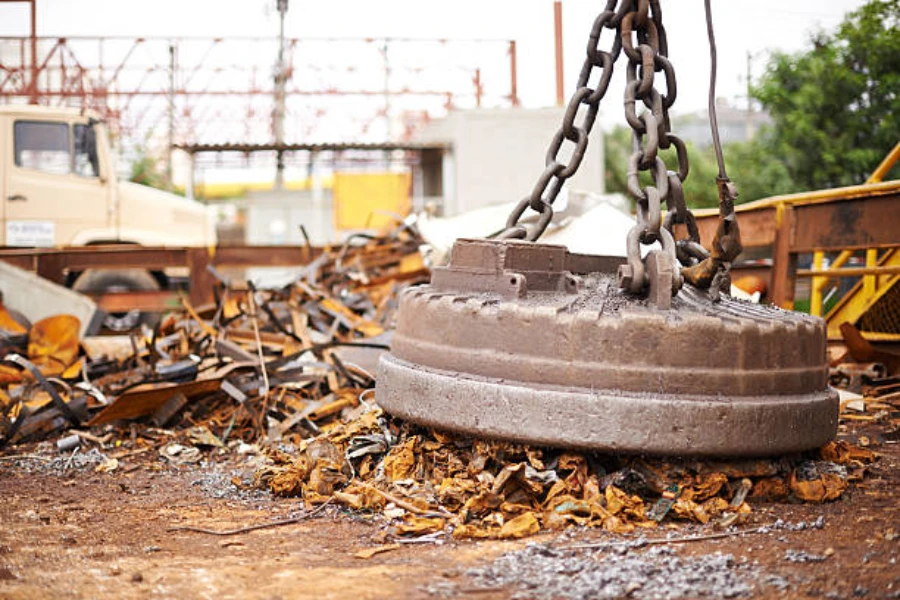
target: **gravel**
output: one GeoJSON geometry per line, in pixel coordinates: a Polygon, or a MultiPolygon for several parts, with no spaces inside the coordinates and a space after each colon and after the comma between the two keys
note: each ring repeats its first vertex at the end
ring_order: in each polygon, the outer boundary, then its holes
{"type": "Polygon", "coordinates": [[[92,469],[108,458],[95,447],[87,451],[76,450],[54,458],[46,463],[38,464],[32,463],[30,466],[39,470],[56,474],[61,475],[70,470],[79,470],[92,469]]]}
{"type": "Polygon", "coordinates": [[[469,581],[467,588],[440,582],[426,588],[433,596],[450,597],[465,591],[502,588],[511,591],[513,598],[543,600],[576,600],[624,598],[667,600],[681,598],[732,598],[749,595],[754,591],[754,582],[760,581],[758,569],[747,562],[736,562],[732,555],[719,553],[681,558],[672,547],[660,546],[639,550],[625,547],[606,553],[554,549],[542,544],[530,544],[525,549],[505,554],[489,565],[465,571],[469,581]]]}
{"type": "Polygon", "coordinates": [[[195,468],[190,475],[190,481],[191,485],[198,488],[208,497],[219,499],[233,500],[256,503],[260,502],[267,503],[271,502],[272,496],[267,490],[256,488],[250,489],[236,486],[233,480],[240,480],[244,483],[248,483],[247,470],[235,469],[224,469],[213,463],[204,462],[195,468]]]}
{"type": "Polygon", "coordinates": [[[804,551],[796,550],[787,550],[782,560],[795,563],[808,563],[823,562],[828,558],[823,555],[812,554],[804,551]]]}

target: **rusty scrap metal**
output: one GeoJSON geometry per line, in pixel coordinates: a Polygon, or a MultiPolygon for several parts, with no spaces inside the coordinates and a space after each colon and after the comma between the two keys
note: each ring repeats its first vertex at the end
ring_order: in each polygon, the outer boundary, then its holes
{"type": "Polygon", "coordinates": [[[97,353],[78,352],[77,319],[65,317],[24,330],[0,308],[0,331],[7,331],[5,347],[29,355],[10,354],[0,369],[0,445],[38,439],[72,425],[104,426],[138,421],[183,430],[199,423],[207,427],[215,439],[253,441],[300,440],[358,406],[360,393],[375,386],[370,370],[354,364],[359,353],[384,351],[383,332],[391,327],[396,294],[408,285],[420,282],[427,271],[418,252],[421,240],[414,228],[405,225],[383,236],[356,237],[341,245],[324,249],[296,281],[280,289],[257,289],[254,285],[228,281],[217,273],[216,304],[194,307],[185,297],[183,310],[169,313],[152,332],[121,339],[122,351],[113,357],[103,343],[90,343],[97,353]],[[342,358],[343,348],[353,349],[357,354],[342,358]]]}
{"type": "Polygon", "coordinates": [[[506,441],[492,441],[430,429],[387,417],[376,407],[312,440],[303,441],[296,453],[267,450],[268,462],[256,472],[256,481],[280,496],[301,496],[308,506],[333,502],[354,510],[375,511],[389,518],[385,541],[450,535],[464,539],[516,539],[573,525],[602,528],[615,534],[656,527],[660,521],[705,523],[727,527],[744,523],[757,500],[821,502],[835,499],[863,475],[876,456],[872,451],[843,442],[831,442],[811,454],[775,458],[733,461],[663,459],[582,453],[573,450],[520,445],[506,441]]]}

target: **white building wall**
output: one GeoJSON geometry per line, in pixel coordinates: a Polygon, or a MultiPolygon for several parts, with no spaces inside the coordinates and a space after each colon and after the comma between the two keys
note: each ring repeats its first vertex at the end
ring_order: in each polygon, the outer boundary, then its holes
{"type": "Polygon", "coordinates": [[[317,194],[307,191],[288,191],[270,191],[248,192],[245,203],[247,212],[246,221],[246,243],[253,245],[301,245],[305,242],[299,226],[303,225],[313,245],[322,245],[336,241],[336,236],[333,225],[333,208],[330,190],[326,190],[317,194]]]}
{"type": "MultiPolygon", "coordinates": [[[[564,108],[554,107],[541,109],[484,109],[457,111],[432,123],[421,132],[417,141],[447,143],[451,147],[449,159],[444,161],[444,214],[450,216],[485,206],[519,200],[528,195],[544,168],[546,151],[562,120],[564,108]]],[[[577,174],[568,181],[569,190],[604,193],[602,134],[598,123],[591,134],[587,152],[577,174]]],[[[574,145],[566,140],[561,155],[566,161],[574,145]]]]}

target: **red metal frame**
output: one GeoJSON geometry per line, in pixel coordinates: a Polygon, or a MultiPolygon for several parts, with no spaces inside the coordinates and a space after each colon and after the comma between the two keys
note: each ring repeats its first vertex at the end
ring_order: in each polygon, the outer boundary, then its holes
{"type": "MultiPolygon", "coordinates": [[[[273,38],[210,38],[36,37],[34,20],[30,37],[0,37],[0,102],[25,102],[95,109],[109,124],[111,131],[125,141],[143,143],[169,116],[169,102],[175,106],[175,143],[270,142],[274,84],[271,75],[277,41],[273,38]],[[170,87],[169,45],[175,46],[174,87],[170,87]]],[[[517,105],[515,41],[494,40],[449,41],[450,40],[383,39],[286,39],[288,71],[286,128],[288,141],[382,141],[393,136],[382,126],[387,111],[405,127],[396,135],[406,139],[420,124],[454,106],[517,105]],[[391,47],[391,65],[382,57],[382,48],[391,47]]],[[[30,2],[33,16],[35,0],[0,0],[30,2]]]]}

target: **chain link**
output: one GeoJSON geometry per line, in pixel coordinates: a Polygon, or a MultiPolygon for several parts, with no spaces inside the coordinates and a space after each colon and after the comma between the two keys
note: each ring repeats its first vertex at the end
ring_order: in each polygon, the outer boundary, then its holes
{"type": "MultiPolygon", "coordinates": [[[[586,55],[574,93],[568,103],[562,123],[550,142],[545,159],[545,168],[529,195],[514,208],[498,238],[535,241],[543,234],[553,217],[553,203],[566,182],[578,170],[587,149],[589,136],[599,111],[599,103],[608,91],[615,62],[623,52],[627,58],[624,103],[625,120],[632,129],[632,151],[627,164],[627,190],[636,202],[636,224],[628,233],[626,241],[627,262],[619,271],[619,286],[636,294],[648,287],[660,289],[660,280],[650,283],[648,272],[660,273],[660,268],[647,269],[641,255],[641,245],[659,244],[654,265],[668,264],[673,274],[671,282],[672,294],[677,293],[683,282],[682,271],[693,284],[721,287],[722,263],[733,259],[736,222],[724,239],[729,248],[717,248],[720,235],[714,240],[712,257],[701,245],[696,220],[686,205],[682,185],[690,170],[686,146],[682,140],[671,132],[668,111],[678,97],[674,67],[668,58],[667,41],[659,0],[607,0],[605,8],[594,21],[588,41],[586,55]],[[677,171],[670,171],[659,154],[659,149],[675,148],[677,171]],[[600,48],[603,31],[614,30],[614,39],[609,50],[600,48]],[[526,225],[521,218],[529,208],[539,214],[537,220],[526,225]],[[685,239],[675,239],[675,225],[683,225],[688,233],[685,239]],[[657,72],[665,82],[665,94],[655,87],[657,72]],[[649,172],[652,185],[641,186],[641,172],[649,172]],[[568,162],[560,159],[564,146],[572,146],[568,162]],[[598,82],[593,88],[589,85],[594,76],[598,82]],[[663,219],[663,203],[669,208],[663,219]],[[638,114],[639,104],[647,109],[638,114]]],[[[725,205],[734,205],[731,182],[719,181],[720,197],[725,205]]],[[[735,220],[733,209],[723,211],[722,227],[728,228],[725,217],[735,220]]],[[[668,308],[668,302],[657,301],[661,308],[668,308]]]]}
{"type": "MultiPolygon", "coordinates": [[[[674,102],[677,94],[674,68],[666,55],[665,34],[659,12],[659,3],[645,0],[623,2],[630,8],[622,16],[619,30],[623,51],[627,58],[624,104],[625,119],[632,130],[633,152],[629,158],[627,173],[627,190],[636,202],[637,222],[628,234],[626,247],[627,263],[618,273],[619,286],[636,294],[652,284],[649,271],[643,265],[641,245],[660,244],[660,249],[652,251],[666,256],[658,257],[673,268],[672,292],[676,293],[682,284],[678,261],[678,247],[671,228],[663,228],[662,205],[666,203],[671,213],[676,205],[671,198],[676,196],[680,203],[670,221],[680,215],[684,220],[686,211],[680,183],[690,170],[685,146],[670,130],[668,110],[674,102]],[[679,174],[670,173],[658,151],[675,145],[679,174]],[[657,73],[662,73],[665,83],[665,95],[655,87],[657,73]],[[652,185],[641,186],[640,172],[650,172],[652,185]],[[638,115],[638,103],[649,109],[638,115]]],[[[668,308],[671,298],[667,298],[662,308],[668,308]]]]}
{"type": "Polygon", "coordinates": [[[552,205],[568,178],[575,174],[583,159],[587,148],[589,137],[597,116],[600,102],[608,90],[613,71],[613,66],[622,49],[620,36],[616,35],[610,51],[599,48],[604,29],[617,30],[616,0],[609,0],[604,11],[595,19],[588,42],[586,57],[579,76],[576,90],[570,99],[561,125],[553,137],[547,151],[544,171],[538,179],[530,195],[519,203],[510,215],[505,228],[497,237],[501,239],[522,239],[534,242],[544,233],[553,216],[552,205]],[[519,222],[528,207],[540,214],[537,222],[527,227],[519,222]],[[561,162],[560,156],[565,145],[573,146],[568,162],[561,162]],[[591,78],[596,74],[598,82],[594,88],[590,87],[591,78]],[[581,121],[577,121],[579,113],[583,114],[581,121]]]}

